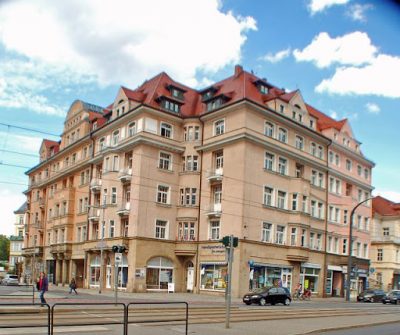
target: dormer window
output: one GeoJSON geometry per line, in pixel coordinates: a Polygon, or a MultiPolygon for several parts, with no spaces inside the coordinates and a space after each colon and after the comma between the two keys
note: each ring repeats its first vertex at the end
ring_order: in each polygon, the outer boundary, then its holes
{"type": "Polygon", "coordinates": [[[167,110],[177,113],[181,112],[180,111],[180,107],[179,104],[173,102],[166,99],[165,98],[162,104],[162,107],[167,110]]]}
{"type": "Polygon", "coordinates": [[[284,105],[280,105],[280,111],[279,109],[280,113],[284,113],[284,105]]]}
{"type": "Polygon", "coordinates": [[[175,88],[172,88],[171,91],[171,95],[175,98],[182,100],[184,99],[183,93],[182,91],[175,88]]]}
{"type": "Polygon", "coordinates": [[[222,98],[219,98],[215,99],[207,103],[207,111],[209,111],[219,108],[223,103],[222,98]]]}
{"type": "Polygon", "coordinates": [[[312,127],[314,130],[314,120],[310,119],[310,123],[309,124],[311,129],[312,127]]]}
{"type": "Polygon", "coordinates": [[[202,100],[203,102],[211,99],[214,97],[217,90],[215,87],[211,87],[207,89],[200,92],[202,95],[202,100]]]}
{"type": "Polygon", "coordinates": [[[265,85],[261,84],[260,83],[259,88],[260,93],[264,94],[268,94],[268,87],[265,85]]]}
{"type": "Polygon", "coordinates": [[[94,130],[98,129],[97,128],[98,125],[96,120],[93,124],[92,129],[94,130]]]}

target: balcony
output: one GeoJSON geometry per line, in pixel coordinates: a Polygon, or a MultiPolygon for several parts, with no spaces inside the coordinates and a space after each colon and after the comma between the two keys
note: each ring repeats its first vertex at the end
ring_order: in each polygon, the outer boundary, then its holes
{"type": "Polygon", "coordinates": [[[294,247],[290,247],[287,252],[287,256],[286,257],[288,261],[301,262],[305,262],[309,260],[309,250],[304,248],[294,247]]]}
{"type": "Polygon", "coordinates": [[[121,209],[120,207],[117,211],[117,214],[121,216],[128,216],[130,212],[130,202],[129,202],[122,204],[121,209]]]}
{"type": "Polygon", "coordinates": [[[181,241],[183,242],[177,242],[175,245],[175,255],[180,256],[192,256],[196,255],[197,249],[197,243],[195,242],[181,241]]]}
{"type": "Polygon", "coordinates": [[[42,210],[45,206],[45,202],[44,198],[40,197],[39,200],[39,206],[42,210]]]}
{"type": "Polygon", "coordinates": [[[132,175],[132,168],[125,168],[119,171],[118,179],[123,183],[126,183],[131,181],[132,175]]]}
{"type": "Polygon", "coordinates": [[[43,255],[43,247],[41,246],[30,246],[32,247],[27,247],[22,249],[22,256],[31,256],[36,255],[34,256],[39,256],[43,255]]]}
{"type": "Polygon", "coordinates": [[[374,243],[389,243],[400,244],[400,237],[395,235],[390,234],[392,235],[383,235],[375,237],[373,237],[371,242],[374,243]]]}
{"type": "Polygon", "coordinates": [[[95,178],[91,180],[90,185],[90,189],[93,193],[97,193],[101,191],[101,187],[102,183],[101,179],[97,178],[95,178]]]}
{"type": "Polygon", "coordinates": [[[44,226],[43,228],[43,223],[39,220],[35,221],[31,224],[31,227],[39,230],[43,230],[44,226]]]}
{"type": "Polygon", "coordinates": [[[50,253],[62,254],[71,253],[72,249],[72,244],[70,243],[59,243],[57,244],[52,244],[50,247],[50,253]]]}
{"type": "Polygon", "coordinates": [[[222,213],[222,208],[221,203],[212,203],[205,207],[206,215],[209,217],[221,217],[222,213]]]}
{"type": "Polygon", "coordinates": [[[91,221],[99,221],[100,217],[100,213],[101,209],[92,207],[90,207],[89,210],[88,215],[88,219],[91,221]]]}
{"type": "Polygon", "coordinates": [[[217,169],[209,170],[206,172],[206,176],[207,180],[211,183],[216,182],[221,182],[223,178],[223,168],[219,168],[217,169]]]}

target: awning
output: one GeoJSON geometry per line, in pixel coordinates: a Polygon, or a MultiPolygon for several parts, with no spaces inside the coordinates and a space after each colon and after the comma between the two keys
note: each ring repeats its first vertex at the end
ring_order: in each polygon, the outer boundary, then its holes
{"type": "Polygon", "coordinates": [[[301,267],[308,268],[321,269],[321,265],[319,264],[307,263],[303,263],[302,262],[301,267]]]}
{"type": "Polygon", "coordinates": [[[343,270],[341,266],[333,265],[328,265],[328,270],[342,272],[343,270]]]}
{"type": "Polygon", "coordinates": [[[262,263],[258,262],[254,262],[253,266],[259,267],[263,267],[280,268],[287,268],[292,269],[293,267],[294,266],[278,264],[262,263]]]}

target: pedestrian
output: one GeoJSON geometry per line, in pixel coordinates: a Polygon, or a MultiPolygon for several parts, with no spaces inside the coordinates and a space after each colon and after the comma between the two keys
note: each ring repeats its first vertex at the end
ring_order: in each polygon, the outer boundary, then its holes
{"type": "Polygon", "coordinates": [[[75,278],[72,278],[69,285],[70,290],[69,293],[69,294],[73,293],[71,292],[74,291],[76,295],[78,294],[76,290],[76,286],[77,288],[75,278]]]}
{"type": "Polygon", "coordinates": [[[48,280],[46,274],[43,272],[40,273],[39,286],[40,293],[39,295],[41,302],[41,306],[44,306],[46,303],[46,301],[44,297],[45,292],[49,291],[48,290],[48,280]]]}

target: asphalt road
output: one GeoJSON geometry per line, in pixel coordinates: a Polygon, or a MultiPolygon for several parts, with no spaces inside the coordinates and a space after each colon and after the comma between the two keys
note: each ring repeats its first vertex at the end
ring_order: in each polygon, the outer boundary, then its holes
{"type": "Polygon", "coordinates": [[[337,330],[333,331],[323,332],[317,332],[311,334],[315,335],[319,334],[324,335],[379,335],[400,335],[400,322],[396,323],[392,323],[374,326],[361,327],[357,328],[337,330]]]}

